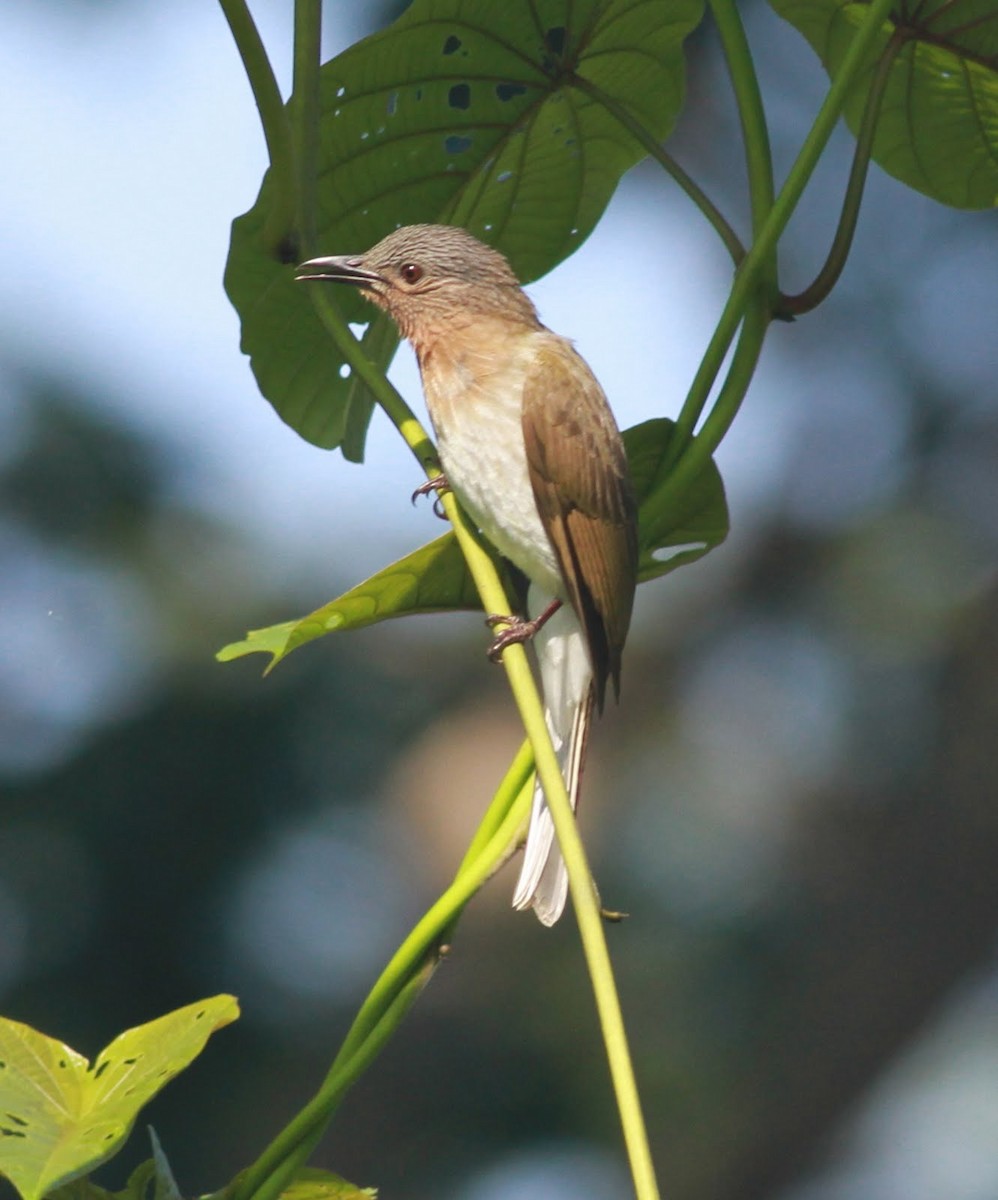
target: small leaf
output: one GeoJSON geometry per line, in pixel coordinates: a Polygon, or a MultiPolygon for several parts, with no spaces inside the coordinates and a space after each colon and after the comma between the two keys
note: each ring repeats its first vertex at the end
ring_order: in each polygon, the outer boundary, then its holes
{"type": "MultiPolygon", "coordinates": [[[[438,222],[462,225],[508,255],[521,280],[535,279],[573,252],[591,232],[624,172],[644,156],[644,149],[606,110],[572,84],[581,75],[623,104],[657,140],[666,138],[681,108],[684,86],[682,42],[702,18],[702,0],[675,0],[659,5],[643,0],[415,0],[393,25],[350,48],[322,68],[317,252],[361,253],[399,225],[438,222]]],[[[242,348],[249,356],[261,391],[287,423],[308,440],[327,448],[342,445],[359,460],[372,398],[350,372],[313,311],[306,289],[293,281],[292,264],[303,255],[289,236],[278,246],[264,244],[274,185],[268,173],[253,208],[234,222],[224,286],[242,321],[242,348]]],[[[395,333],[354,290],[337,289],[336,302],[347,321],[370,324],[363,352],[384,369],[398,343],[395,333]]]]}
{"type": "MultiPolygon", "coordinates": [[[[23,1024],[0,1017],[0,1173],[10,1179],[25,1200],[36,1200],[106,1161],[120,1149],[140,1109],[200,1053],[212,1032],[236,1019],[239,1010],[234,997],[222,995],[178,1010],[120,1035],[99,1055],[93,1066],[73,1049],[23,1024]]],[[[78,1200],[98,1200],[85,1192],[78,1200]]]]}
{"type": "Polygon", "coordinates": [[[699,559],[725,539],[730,526],[723,481],[712,458],[676,501],[665,505],[655,497],[656,490],[668,478],[664,466],[674,422],[658,417],[628,429],[623,434],[635,490],[639,503],[639,582],[646,582],[699,559]],[[674,553],[662,555],[668,549],[674,553]]]}
{"type": "MultiPolygon", "coordinates": [[[[977,209],[998,206],[998,11],[993,0],[921,0],[917,5],[902,6],[904,43],[891,66],[872,153],[875,161],[895,178],[943,203],[960,208],[977,209]]],[[[825,0],[771,0],[775,10],[803,34],[833,76],[868,9],[867,4],[825,0]]],[[[852,91],[844,114],[854,133],[859,127],[873,66],[852,91]]],[[[899,26],[887,20],[876,43],[882,55],[899,26]]]]}
{"type": "MultiPolygon", "coordinates": [[[[390,618],[424,613],[481,608],[478,596],[453,533],[448,533],[377,573],[347,593],[305,617],[249,632],[243,641],[226,645],[215,657],[224,662],[256,652],[271,654],[267,672],[297,647],[333,631],[358,628],[390,618]]],[[[652,494],[666,477],[663,466],[674,421],[654,418],[623,433],[639,507],[639,582],[649,581],[701,557],[726,538],[729,526],[724,487],[719,473],[712,459],[676,504],[665,507],[652,494]],[[674,551],[664,558],[662,550],[674,551]]]]}
{"type": "Polygon", "coordinates": [[[219,661],[228,661],[256,651],[272,655],[267,672],[298,646],[336,630],[355,629],[389,618],[423,613],[480,608],[480,601],[453,533],[448,533],[388,567],[323,607],[300,619],[249,632],[245,640],[225,646],[216,656],[219,661]]]}
{"type": "Polygon", "coordinates": [[[360,1188],[329,1172],[313,1168],[304,1168],[299,1172],[297,1177],[281,1194],[281,1200],[375,1200],[378,1192],[373,1188],[360,1188]]]}

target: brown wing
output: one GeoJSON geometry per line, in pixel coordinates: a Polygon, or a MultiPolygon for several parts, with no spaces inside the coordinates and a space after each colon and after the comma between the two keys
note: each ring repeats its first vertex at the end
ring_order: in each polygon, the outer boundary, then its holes
{"type": "Polygon", "coordinates": [[[636,506],[624,448],[609,405],[590,369],[568,342],[553,338],[538,354],[524,382],[522,421],[530,478],[541,519],[555,549],[572,604],[585,631],[595,677],[597,705],[602,709],[608,677],[618,695],[621,655],[630,622],[637,571],[636,506]]]}

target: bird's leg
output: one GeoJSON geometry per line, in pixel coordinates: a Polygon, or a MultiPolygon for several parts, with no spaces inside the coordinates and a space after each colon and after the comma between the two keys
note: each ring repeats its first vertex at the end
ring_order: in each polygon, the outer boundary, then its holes
{"type": "Polygon", "coordinates": [[[421,484],[412,492],[411,501],[414,506],[419,497],[434,493],[433,512],[438,518],[446,520],[447,516],[440,503],[440,493],[450,487],[444,474],[440,473],[421,484]]]}
{"type": "Polygon", "coordinates": [[[522,643],[532,638],[562,605],[562,600],[557,598],[550,602],[538,616],[532,619],[516,615],[492,614],[486,617],[486,624],[491,627],[505,623],[508,627],[497,635],[488,648],[487,655],[492,662],[498,662],[503,652],[509,645],[522,643]]]}

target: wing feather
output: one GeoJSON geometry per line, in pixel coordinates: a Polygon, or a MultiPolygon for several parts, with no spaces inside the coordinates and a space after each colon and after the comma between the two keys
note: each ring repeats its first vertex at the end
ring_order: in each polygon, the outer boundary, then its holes
{"type": "Polygon", "coordinates": [[[555,550],[571,602],[583,626],[594,672],[597,704],[602,710],[608,678],[618,693],[621,655],[630,621],[637,571],[636,507],[624,446],[605,395],[589,368],[568,341],[552,335],[538,353],[525,379],[522,420],[530,479],[541,520],[555,550]]]}

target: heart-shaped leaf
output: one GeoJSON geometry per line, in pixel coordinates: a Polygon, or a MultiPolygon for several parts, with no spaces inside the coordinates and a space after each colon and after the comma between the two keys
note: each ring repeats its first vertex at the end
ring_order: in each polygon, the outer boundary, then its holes
{"type": "MultiPolygon", "coordinates": [[[[448,533],[400,560],[323,607],[300,619],[249,632],[245,640],[225,646],[216,656],[224,662],[258,651],[272,655],[267,672],[296,647],[332,631],[362,627],[388,618],[432,612],[480,608],[480,602],[453,533],[448,533]]],[[[723,482],[711,459],[675,504],[665,507],[654,495],[666,476],[664,463],[674,422],[655,418],[623,432],[639,507],[639,582],[649,581],[701,557],[726,538],[729,526],[723,482]]]]}
{"type": "MultiPolygon", "coordinates": [[[[977,209],[998,206],[998,8],[993,0],[920,0],[919,4],[904,6],[904,28],[888,20],[880,32],[878,45],[882,55],[895,35],[905,39],[890,68],[872,153],[875,161],[893,176],[941,202],[959,208],[977,209]]],[[[835,73],[869,6],[837,0],[771,0],[774,9],[805,36],[831,75],[835,73]]],[[[868,73],[853,90],[844,115],[854,132],[859,128],[870,77],[868,73]]]]}
{"type": "MultiPolygon", "coordinates": [[[[667,136],[681,107],[684,83],[682,40],[700,21],[703,0],[651,4],[644,0],[416,0],[392,26],[352,47],[322,68],[317,247],[323,253],[360,253],[400,224],[458,223],[503,251],[525,282],[543,274],[577,248],[594,227],[624,171],[644,156],[644,150],[610,113],[572,82],[578,76],[610,94],[659,140],[667,136]]],[[[268,173],[254,207],[234,222],[224,286],[242,321],[242,340],[261,390],[285,421],[311,442],[360,458],[371,400],[322,328],[305,290],[294,283],[290,265],[303,255],[290,230],[278,245],[264,243],[275,183],[268,173]]],[[[395,331],[382,320],[371,325],[363,348],[372,361],[385,368],[396,345],[395,331]]],[[[336,299],[346,320],[370,322],[374,314],[357,293],[341,288],[336,299]]]]}
{"type": "Polygon", "coordinates": [[[39,1200],[57,1187],[95,1168],[120,1150],[140,1109],[200,1053],[212,1032],[236,1019],[239,1010],[234,997],[222,995],[177,1010],[147,1024],[124,1032],[102,1051],[93,1065],[73,1049],[19,1022],[0,1018],[0,1173],[8,1178],[25,1200],[39,1200]]]}

